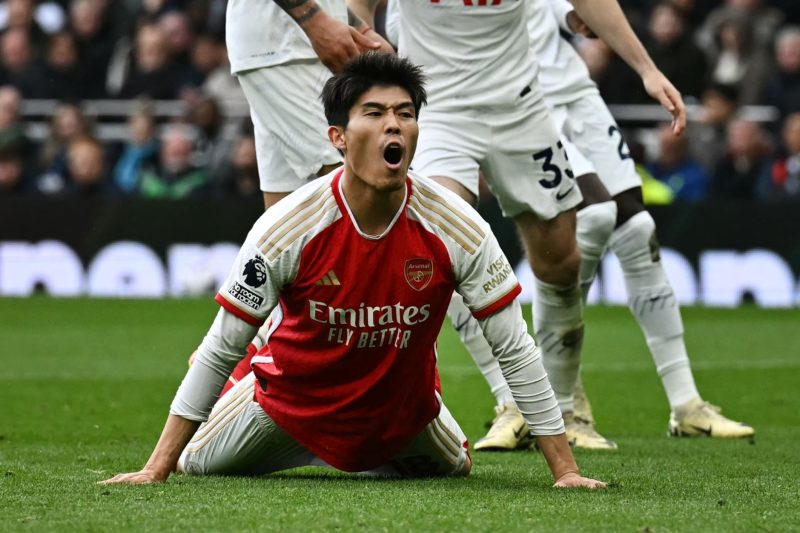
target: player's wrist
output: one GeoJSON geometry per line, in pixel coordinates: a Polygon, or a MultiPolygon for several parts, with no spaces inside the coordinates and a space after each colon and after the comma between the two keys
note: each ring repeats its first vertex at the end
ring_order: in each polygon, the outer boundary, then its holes
{"type": "Polygon", "coordinates": [[[312,37],[320,32],[326,32],[331,18],[325,11],[315,6],[314,8],[302,16],[294,19],[309,36],[312,37]]]}

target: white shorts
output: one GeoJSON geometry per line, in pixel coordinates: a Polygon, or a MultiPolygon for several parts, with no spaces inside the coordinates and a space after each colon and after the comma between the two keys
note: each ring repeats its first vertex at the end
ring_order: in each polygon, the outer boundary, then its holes
{"type": "Polygon", "coordinates": [[[420,133],[417,150],[412,166],[415,171],[429,177],[442,176],[455,180],[477,196],[479,171],[483,171],[486,181],[506,217],[513,217],[525,212],[532,212],[542,219],[549,220],[579,204],[582,198],[561,143],[538,88],[521,95],[516,105],[452,110],[436,109],[423,109],[419,119],[420,133]]]}
{"type": "Polygon", "coordinates": [[[602,98],[597,94],[584,96],[572,103],[556,106],[550,110],[559,132],[570,141],[565,146],[575,177],[590,173],[596,173],[610,194],[614,196],[626,190],[641,186],[641,179],[636,172],[634,163],[620,130],[602,98]]]}
{"type": "Polygon", "coordinates": [[[331,72],[319,62],[309,61],[256,69],[237,73],[238,79],[248,101],[254,128],[261,189],[266,192],[291,192],[315,178],[322,166],[340,163],[343,159],[327,138],[327,123],[319,96],[325,81],[331,76],[331,72]]]}
{"type": "MultiPolygon", "coordinates": [[[[277,426],[254,399],[255,376],[251,372],[223,395],[214,407],[208,421],[202,424],[179,458],[179,470],[192,475],[260,475],[303,466],[330,466],[303,447],[277,426]]],[[[467,447],[467,438],[444,404],[440,402],[440,413],[406,448],[385,465],[362,473],[370,475],[393,476],[434,476],[460,475],[468,473],[470,462],[467,447]]]]}

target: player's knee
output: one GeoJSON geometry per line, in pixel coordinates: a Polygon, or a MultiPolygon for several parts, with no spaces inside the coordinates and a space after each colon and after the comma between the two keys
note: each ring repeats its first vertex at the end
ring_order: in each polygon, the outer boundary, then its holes
{"type": "Polygon", "coordinates": [[[611,247],[623,265],[642,259],[648,262],[656,262],[660,260],[659,247],[655,231],[657,226],[651,215],[646,211],[642,211],[631,218],[613,232],[610,242],[611,247]]]}
{"type": "Polygon", "coordinates": [[[537,279],[549,284],[560,286],[565,286],[577,284],[581,258],[578,246],[573,246],[572,248],[559,254],[542,254],[542,260],[534,261],[533,267],[533,271],[537,279]]]}
{"type": "Polygon", "coordinates": [[[616,224],[617,208],[615,201],[607,201],[586,206],[577,213],[576,237],[580,250],[586,252],[601,253],[608,243],[616,224]]]}

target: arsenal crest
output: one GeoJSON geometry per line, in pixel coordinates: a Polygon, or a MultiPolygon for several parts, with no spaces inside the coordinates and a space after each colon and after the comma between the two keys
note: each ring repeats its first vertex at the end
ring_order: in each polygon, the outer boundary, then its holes
{"type": "Polygon", "coordinates": [[[430,283],[433,273],[433,264],[431,259],[417,258],[406,260],[404,271],[406,281],[414,290],[421,291],[430,283]]]}

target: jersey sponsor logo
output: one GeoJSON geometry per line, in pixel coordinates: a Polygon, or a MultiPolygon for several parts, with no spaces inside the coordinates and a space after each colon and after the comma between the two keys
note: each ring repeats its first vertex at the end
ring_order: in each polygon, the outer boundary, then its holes
{"type": "Polygon", "coordinates": [[[406,259],[404,271],[406,281],[414,290],[419,291],[423,290],[431,281],[433,274],[433,263],[431,259],[420,258],[406,259]]]}
{"type": "Polygon", "coordinates": [[[331,270],[321,278],[314,283],[314,285],[321,286],[340,286],[341,284],[338,278],[333,270],[331,270]]]}
{"type": "Polygon", "coordinates": [[[227,292],[236,299],[254,310],[258,310],[264,301],[263,297],[253,292],[237,282],[234,283],[227,292]]]}
{"type": "Polygon", "coordinates": [[[329,326],[327,336],[328,342],[361,348],[372,348],[393,346],[400,349],[407,348],[412,335],[412,330],[407,328],[424,323],[430,316],[430,303],[422,306],[405,306],[399,303],[383,306],[367,306],[363,302],[356,308],[338,308],[319,301],[309,300],[309,317],[312,321],[329,326]]]}
{"type": "Polygon", "coordinates": [[[245,283],[253,288],[257,288],[263,285],[266,281],[267,276],[266,271],[266,265],[261,257],[255,256],[246,263],[242,273],[245,283]]]}
{"type": "Polygon", "coordinates": [[[488,266],[485,273],[491,278],[482,286],[485,293],[490,293],[498,287],[502,286],[508,277],[513,274],[513,270],[504,255],[501,255],[488,266]]]}

